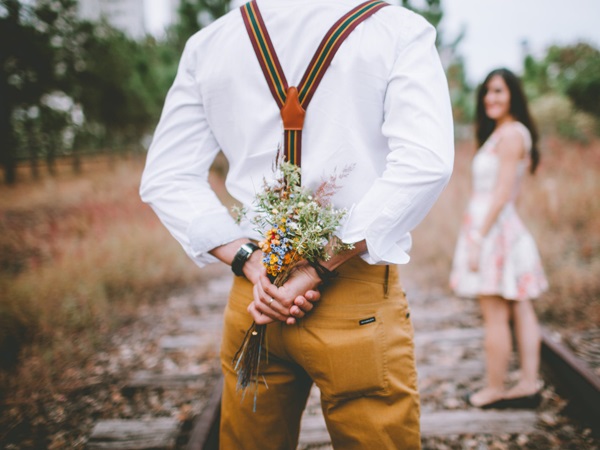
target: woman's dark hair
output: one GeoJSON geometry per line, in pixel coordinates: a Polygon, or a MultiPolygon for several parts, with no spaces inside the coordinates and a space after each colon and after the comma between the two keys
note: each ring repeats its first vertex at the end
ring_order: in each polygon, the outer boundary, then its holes
{"type": "Polygon", "coordinates": [[[538,133],[534,122],[529,112],[526,98],[519,78],[512,72],[505,68],[502,68],[491,71],[480,86],[477,94],[476,117],[476,137],[480,148],[491,134],[495,127],[495,121],[486,115],[484,104],[484,98],[488,91],[488,82],[495,76],[500,76],[505,81],[510,93],[510,114],[517,120],[527,127],[531,135],[532,140],[530,172],[533,174],[538,166],[540,158],[539,150],[537,146],[538,140],[538,133]]]}

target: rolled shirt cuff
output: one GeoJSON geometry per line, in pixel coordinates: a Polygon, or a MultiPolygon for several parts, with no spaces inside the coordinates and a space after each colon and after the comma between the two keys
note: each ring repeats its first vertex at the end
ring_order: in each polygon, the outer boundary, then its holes
{"type": "Polygon", "coordinates": [[[204,215],[193,219],[188,228],[187,232],[190,244],[190,255],[196,264],[202,267],[209,264],[219,260],[208,252],[220,246],[241,238],[246,237],[246,233],[234,220],[227,212],[204,215]]]}
{"type": "Polygon", "coordinates": [[[406,233],[398,242],[392,243],[388,242],[383,239],[371,239],[367,236],[361,237],[357,235],[340,237],[344,243],[355,243],[364,239],[367,246],[367,252],[361,254],[361,258],[366,262],[373,265],[396,264],[405,264],[409,262],[410,258],[408,252],[412,245],[412,239],[410,233],[406,233]]]}

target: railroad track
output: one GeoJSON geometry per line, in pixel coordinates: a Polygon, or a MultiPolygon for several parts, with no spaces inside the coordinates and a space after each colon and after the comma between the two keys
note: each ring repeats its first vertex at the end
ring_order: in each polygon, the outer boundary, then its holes
{"type": "MultiPolygon", "coordinates": [[[[414,294],[409,296],[415,332],[415,344],[422,408],[423,449],[477,448],[586,449],[600,448],[600,440],[592,434],[599,433],[598,424],[591,420],[566,418],[561,414],[569,400],[585,417],[598,419],[600,415],[600,383],[598,376],[549,332],[544,329],[542,353],[546,386],[543,392],[544,400],[539,410],[485,411],[467,407],[462,399],[464,394],[482,384],[483,367],[482,336],[477,303],[445,297],[443,293],[422,294],[413,289],[414,294]]],[[[164,448],[194,450],[218,450],[218,424],[222,381],[214,371],[209,375],[173,370],[169,373],[136,373],[123,387],[124,392],[150,393],[159,390],[185,390],[188,398],[196,392],[199,398],[198,403],[189,405],[187,421],[178,416],[151,418],[106,420],[97,422],[88,441],[89,450],[164,448]],[[210,379],[202,384],[201,379],[210,379]]],[[[175,361],[173,354],[179,354],[179,359],[184,361],[186,352],[193,358],[213,358],[212,367],[217,367],[215,346],[220,338],[220,319],[231,279],[228,271],[217,272],[203,292],[179,300],[179,307],[183,309],[179,334],[160,337],[157,347],[175,361]]],[[[303,420],[299,449],[332,449],[320,409],[318,388],[313,388],[303,420]]]]}

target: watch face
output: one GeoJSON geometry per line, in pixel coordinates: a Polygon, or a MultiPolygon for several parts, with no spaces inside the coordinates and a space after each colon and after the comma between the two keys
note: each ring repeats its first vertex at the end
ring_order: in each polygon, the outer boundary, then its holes
{"type": "Polygon", "coordinates": [[[255,244],[251,243],[246,243],[241,246],[240,250],[242,250],[246,253],[246,257],[249,258],[254,251],[257,250],[258,250],[258,248],[255,244]]]}

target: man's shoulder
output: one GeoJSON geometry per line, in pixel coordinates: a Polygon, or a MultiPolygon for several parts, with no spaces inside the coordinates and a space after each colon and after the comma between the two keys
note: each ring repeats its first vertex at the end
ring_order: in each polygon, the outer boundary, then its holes
{"type": "Polygon", "coordinates": [[[391,5],[382,9],[382,13],[379,17],[383,20],[385,20],[394,25],[401,25],[406,27],[406,31],[410,31],[414,32],[419,30],[433,28],[433,27],[424,17],[405,7],[396,5],[391,5]]]}
{"type": "Polygon", "coordinates": [[[218,18],[192,35],[188,40],[188,45],[195,46],[212,39],[216,35],[222,32],[229,27],[236,27],[240,25],[242,21],[240,11],[239,13],[239,8],[233,8],[229,12],[218,18]]]}
{"type": "MultiPolygon", "coordinates": [[[[405,43],[411,41],[415,36],[419,35],[425,31],[433,28],[422,16],[404,7],[390,4],[386,7],[378,11],[370,20],[377,24],[377,28],[384,31],[388,36],[394,36],[396,43],[405,43]]],[[[192,47],[198,47],[208,45],[219,40],[224,36],[236,34],[239,32],[239,28],[243,28],[242,16],[240,13],[240,6],[235,6],[227,13],[197,32],[189,38],[188,45],[192,47]]],[[[348,10],[360,3],[352,0],[347,2],[348,10]]],[[[314,7],[315,3],[310,3],[307,8],[314,7]]]]}

